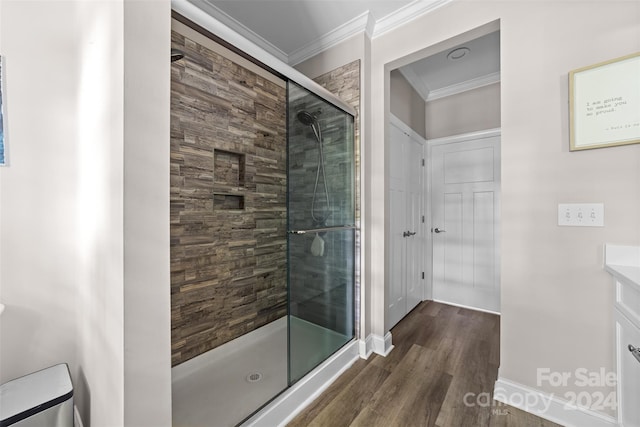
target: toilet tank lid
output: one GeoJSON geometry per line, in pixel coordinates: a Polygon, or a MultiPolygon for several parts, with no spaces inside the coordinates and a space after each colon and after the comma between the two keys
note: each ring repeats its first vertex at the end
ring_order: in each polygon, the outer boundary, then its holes
{"type": "Polygon", "coordinates": [[[7,426],[66,401],[73,396],[73,388],[67,364],[62,363],[24,376],[0,385],[0,426],[7,426]]]}

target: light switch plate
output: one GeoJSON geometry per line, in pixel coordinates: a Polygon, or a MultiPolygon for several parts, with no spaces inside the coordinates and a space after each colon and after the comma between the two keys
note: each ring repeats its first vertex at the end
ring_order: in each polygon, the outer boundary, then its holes
{"type": "Polygon", "coordinates": [[[558,226],[575,226],[598,227],[604,227],[604,204],[600,203],[588,203],[578,204],[573,203],[569,204],[558,204],[558,226]]]}

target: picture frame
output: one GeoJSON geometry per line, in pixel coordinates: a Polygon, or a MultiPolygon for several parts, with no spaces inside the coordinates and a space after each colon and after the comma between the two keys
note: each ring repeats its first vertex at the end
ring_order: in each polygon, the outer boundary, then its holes
{"type": "Polygon", "coordinates": [[[570,151],[575,151],[640,143],[640,52],[573,70],[569,72],[570,145],[570,151]]]}
{"type": "Polygon", "coordinates": [[[5,65],[4,56],[0,54],[0,166],[8,166],[7,140],[6,123],[6,111],[5,70],[5,65]]]}

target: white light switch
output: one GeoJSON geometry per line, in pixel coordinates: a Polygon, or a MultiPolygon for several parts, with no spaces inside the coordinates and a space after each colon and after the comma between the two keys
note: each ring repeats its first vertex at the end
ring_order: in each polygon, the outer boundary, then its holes
{"type": "Polygon", "coordinates": [[[558,204],[558,226],[579,226],[602,227],[604,226],[604,204],[600,203],[591,203],[587,204],[558,204]]]}

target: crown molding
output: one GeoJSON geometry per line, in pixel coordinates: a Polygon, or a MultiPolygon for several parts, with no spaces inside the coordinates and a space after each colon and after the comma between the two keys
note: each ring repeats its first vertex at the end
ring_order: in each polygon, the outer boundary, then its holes
{"type": "Polygon", "coordinates": [[[370,38],[374,38],[394,29],[422,15],[448,3],[453,0],[416,0],[380,19],[376,20],[370,11],[365,12],[348,22],[289,54],[289,64],[293,66],[322,52],[340,43],[350,37],[363,31],[370,38]]]}
{"type": "Polygon", "coordinates": [[[201,9],[226,26],[285,63],[292,66],[312,57],[328,49],[357,34],[363,32],[370,38],[377,37],[452,1],[453,0],[416,0],[380,19],[376,20],[371,12],[367,11],[309,43],[288,54],[280,49],[228,14],[207,0],[187,0],[201,9]]]}
{"type": "Polygon", "coordinates": [[[370,37],[376,24],[373,15],[367,11],[309,43],[291,52],[288,57],[289,61],[289,65],[296,65],[322,52],[363,31],[370,37]]]}
{"type": "Polygon", "coordinates": [[[420,96],[424,100],[426,101],[428,97],[430,92],[428,88],[424,83],[418,76],[410,66],[398,68],[400,72],[408,82],[420,96]]]}
{"type": "Polygon", "coordinates": [[[430,91],[425,100],[427,102],[475,89],[492,84],[500,82],[500,72],[497,72],[469,80],[446,87],[430,91]]]}
{"type": "Polygon", "coordinates": [[[237,33],[241,35],[261,48],[285,63],[289,63],[289,58],[287,54],[271,43],[214,5],[206,0],[188,0],[192,3],[209,14],[217,20],[237,33]]]}
{"type": "Polygon", "coordinates": [[[450,2],[452,0],[416,0],[376,21],[375,29],[372,36],[374,38],[393,30],[415,19],[424,14],[432,11],[450,2]]]}

